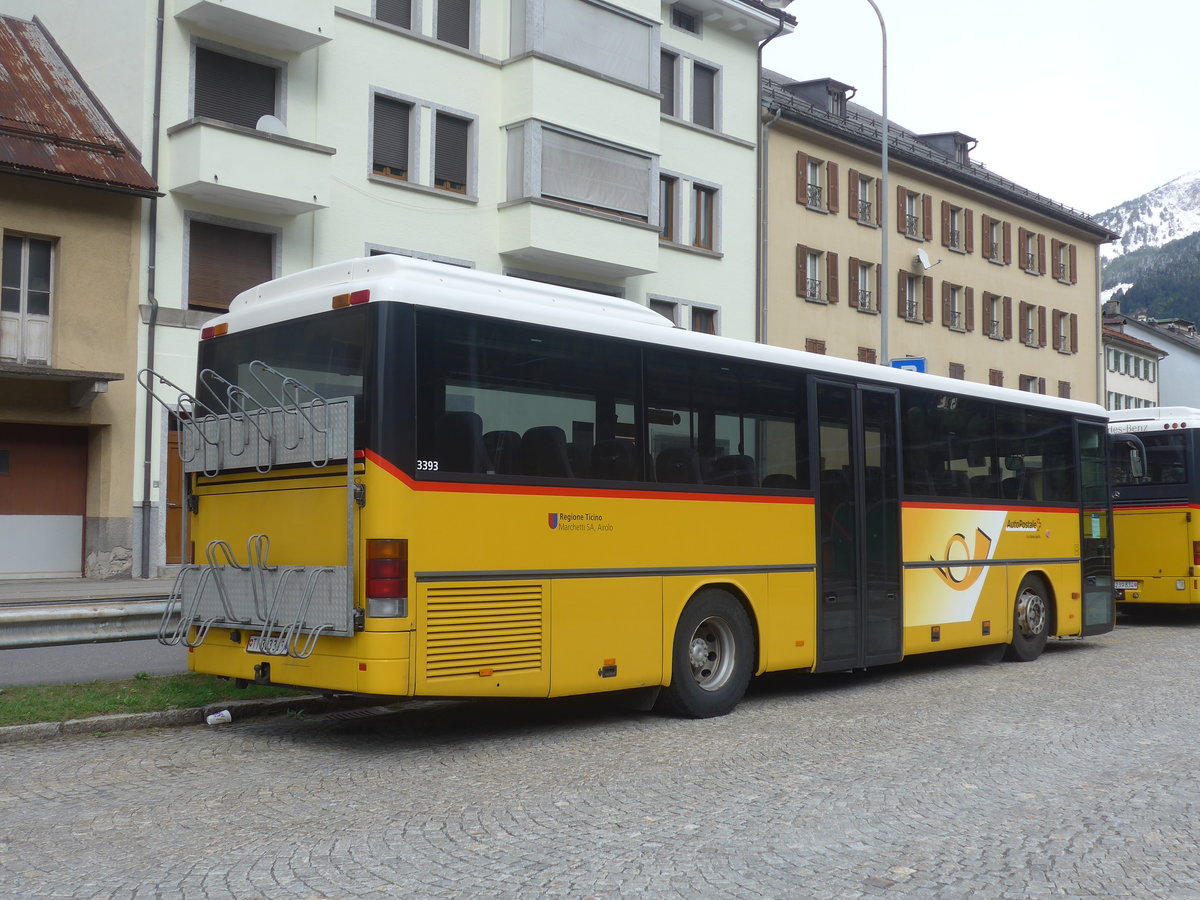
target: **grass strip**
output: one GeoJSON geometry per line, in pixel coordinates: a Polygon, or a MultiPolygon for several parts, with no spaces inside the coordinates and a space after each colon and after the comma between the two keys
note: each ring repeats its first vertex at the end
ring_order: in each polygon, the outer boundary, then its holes
{"type": "Polygon", "coordinates": [[[102,715],[159,711],[199,707],[228,701],[302,695],[306,692],[286,687],[250,685],[240,689],[231,681],[213,676],[190,673],[155,676],[139,673],[129,680],[9,687],[0,689],[0,726],[55,722],[102,715]]]}

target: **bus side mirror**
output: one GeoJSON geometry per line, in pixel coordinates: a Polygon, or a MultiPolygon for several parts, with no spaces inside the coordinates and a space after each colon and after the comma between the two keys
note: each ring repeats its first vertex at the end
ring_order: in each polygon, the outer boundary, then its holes
{"type": "Polygon", "coordinates": [[[1140,479],[1146,476],[1146,468],[1144,460],[1139,449],[1131,446],[1129,459],[1130,461],[1130,474],[1135,479],[1140,479]]]}

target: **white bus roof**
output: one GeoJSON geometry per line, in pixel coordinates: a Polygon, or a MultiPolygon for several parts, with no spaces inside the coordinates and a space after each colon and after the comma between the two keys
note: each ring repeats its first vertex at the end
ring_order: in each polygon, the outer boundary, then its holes
{"type": "Polygon", "coordinates": [[[1115,434],[1134,433],[1163,430],[1174,428],[1200,428],[1200,409],[1176,406],[1169,407],[1152,407],[1109,411],[1110,419],[1109,432],[1115,434]]]}
{"type": "Polygon", "coordinates": [[[281,277],[236,295],[228,312],[208,322],[208,326],[227,322],[230,334],[330,310],[333,295],[370,290],[370,302],[396,301],[567,329],[802,368],[850,378],[1041,407],[1096,418],[1107,418],[1107,412],[1097,404],[1024,392],[730,338],[694,332],[673,326],[665,317],[634,301],[555,285],[390,254],[345,260],[281,277]]]}

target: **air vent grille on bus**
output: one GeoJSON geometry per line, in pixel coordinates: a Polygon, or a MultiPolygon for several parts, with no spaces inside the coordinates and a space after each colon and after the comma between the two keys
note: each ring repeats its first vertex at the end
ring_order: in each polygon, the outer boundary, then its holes
{"type": "Polygon", "coordinates": [[[497,675],[541,669],[543,656],[543,593],[541,584],[462,585],[430,586],[426,593],[425,667],[426,677],[432,679],[478,674],[486,669],[497,675]]]}

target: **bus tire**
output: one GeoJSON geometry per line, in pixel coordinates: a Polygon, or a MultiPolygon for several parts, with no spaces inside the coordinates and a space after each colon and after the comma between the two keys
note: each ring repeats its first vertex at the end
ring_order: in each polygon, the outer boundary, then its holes
{"type": "Polygon", "coordinates": [[[1049,593],[1043,580],[1035,575],[1027,575],[1021,582],[1014,603],[1012,642],[1005,648],[1004,659],[1011,661],[1031,661],[1037,659],[1044,649],[1048,638],[1050,622],[1050,606],[1049,593]]]}
{"type": "Polygon", "coordinates": [[[754,637],[749,617],[739,602],[727,592],[716,588],[706,588],[695,595],[686,605],[678,622],[672,647],[672,679],[660,696],[660,708],[672,714],[692,718],[704,718],[724,715],[735,707],[747,690],[754,664],[754,637]]]}

